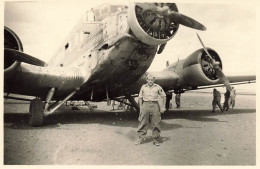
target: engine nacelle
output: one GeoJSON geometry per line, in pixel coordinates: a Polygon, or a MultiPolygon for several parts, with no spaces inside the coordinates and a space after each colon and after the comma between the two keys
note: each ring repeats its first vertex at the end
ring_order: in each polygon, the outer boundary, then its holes
{"type": "MultiPolygon", "coordinates": [[[[12,49],[17,50],[21,52],[23,52],[23,46],[20,39],[19,38],[12,30],[6,27],[4,27],[4,48],[7,49],[12,49]]],[[[20,62],[15,60],[7,55],[4,55],[4,72],[5,78],[10,77],[18,68],[20,64],[20,62]]]]}
{"type": "MultiPolygon", "coordinates": [[[[183,64],[183,78],[186,84],[190,86],[194,86],[195,87],[199,85],[212,85],[218,82],[219,82],[219,80],[213,67],[213,66],[209,60],[208,56],[209,57],[203,49],[199,49],[188,56],[185,60],[183,64]]],[[[214,59],[220,63],[219,66],[221,70],[222,68],[222,62],[219,56],[215,50],[208,48],[207,49],[209,53],[214,59]]]]}
{"type": "Polygon", "coordinates": [[[128,13],[128,22],[131,29],[135,36],[141,41],[146,44],[151,45],[157,45],[164,44],[168,41],[173,38],[179,27],[179,23],[173,21],[165,14],[169,11],[173,11],[178,12],[177,6],[173,3],[133,3],[129,6],[128,13]]]}

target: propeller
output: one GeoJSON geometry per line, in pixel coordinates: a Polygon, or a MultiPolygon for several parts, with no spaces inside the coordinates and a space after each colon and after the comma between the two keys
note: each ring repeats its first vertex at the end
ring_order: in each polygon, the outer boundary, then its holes
{"type": "MultiPolygon", "coordinates": [[[[155,22],[159,27],[161,23],[161,20],[168,18],[170,19],[170,26],[174,27],[176,23],[178,23],[191,28],[201,30],[206,30],[206,27],[197,21],[191,18],[180,13],[177,12],[175,8],[175,4],[171,3],[153,3],[155,4],[147,3],[139,3],[138,5],[144,10],[142,11],[149,10],[150,10],[153,15],[156,14],[159,18],[158,20],[157,18],[157,23],[155,22]]],[[[151,22],[153,18],[151,15],[151,22]]]]}
{"type": "Polygon", "coordinates": [[[172,13],[171,11],[168,15],[173,22],[176,22],[185,26],[188,27],[195,29],[201,30],[205,31],[206,29],[206,27],[197,21],[189,17],[184,15],[177,12],[172,11],[172,13]]]}
{"type": "Polygon", "coordinates": [[[210,54],[205,46],[202,41],[198,33],[197,32],[197,36],[200,42],[203,47],[204,50],[208,56],[209,60],[209,61],[212,65],[211,71],[215,71],[217,76],[222,82],[226,87],[229,92],[230,90],[231,92],[232,88],[228,80],[222,71],[219,65],[220,63],[216,61],[215,60],[210,54]]]}
{"type": "Polygon", "coordinates": [[[4,51],[4,55],[9,57],[13,59],[14,60],[27,63],[30,64],[38,66],[42,66],[43,67],[48,65],[43,61],[34,57],[19,51],[13,49],[5,48],[4,51]]]}

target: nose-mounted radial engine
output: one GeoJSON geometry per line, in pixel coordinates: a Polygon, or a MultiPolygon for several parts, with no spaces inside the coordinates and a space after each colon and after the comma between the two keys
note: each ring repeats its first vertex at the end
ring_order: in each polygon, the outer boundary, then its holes
{"type": "Polygon", "coordinates": [[[179,13],[177,7],[174,3],[134,3],[130,5],[128,12],[128,21],[131,29],[135,35],[139,39],[143,42],[149,45],[155,45],[164,44],[172,38],[173,38],[179,27],[179,24],[192,28],[200,30],[206,30],[205,26],[201,24],[193,19],[179,13]]]}

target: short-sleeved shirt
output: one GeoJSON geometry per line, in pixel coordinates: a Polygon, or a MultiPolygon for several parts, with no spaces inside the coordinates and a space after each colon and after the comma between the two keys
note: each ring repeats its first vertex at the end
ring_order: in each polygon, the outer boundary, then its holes
{"type": "Polygon", "coordinates": [[[143,101],[157,101],[159,100],[159,96],[162,97],[166,97],[166,95],[162,88],[159,85],[155,84],[151,87],[150,88],[148,84],[146,84],[141,87],[139,95],[139,99],[143,99],[143,101]]]}
{"type": "Polygon", "coordinates": [[[221,96],[221,95],[219,91],[215,91],[214,93],[213,91],[214,98],[222,97],[221,96]]]}

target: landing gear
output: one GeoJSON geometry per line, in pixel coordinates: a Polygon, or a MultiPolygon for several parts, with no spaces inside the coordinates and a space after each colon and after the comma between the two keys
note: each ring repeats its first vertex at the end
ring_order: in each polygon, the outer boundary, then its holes
{"type": "Polygon", "coordinates": [[[33,99],[30,104],[29,115],[29,125],[36,127],[42,126],[44,119],[44,105],[41,99],[37,98],[35,99],[33,99]]]}
{"type": "Polygon", "coordinates": [[[171,106],[170,102],[172,98],[172,93],[166,93],[166,102],[165,107],[167,112],[171,107],[170,104],[171,106]]]}
{"type": "Polygon", "coordinates": [[[79,89],[80,88],[77,88],[73,91],[66,97],[60,102],[58,101],[57,100],[54,104],[50,105],[49,104],[53,96],[55,89],[53,88],[51,88],[46,98],[45,104],[43,103],[41,99],[37,98],[32,100],[30,104],[29,115],[29,125],[33,126],[38,127],[43,125],[44,119],[45,117],[51,114],[55,111],[64,103],[72,97],[79,89]]]}
{"type": "Polygon", "coordinates": [[[140,108],[138,104],[134,99],[128,92],[129,91],[125,91],[125,93],[124,93],[126,97],[134,108],[139,112],[140,112],[140,108]]]}

